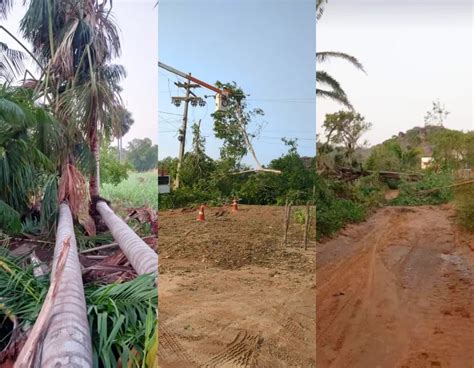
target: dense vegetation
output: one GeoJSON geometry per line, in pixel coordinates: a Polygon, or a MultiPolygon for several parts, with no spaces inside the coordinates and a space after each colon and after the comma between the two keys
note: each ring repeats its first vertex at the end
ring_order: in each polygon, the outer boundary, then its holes
{"type": "MultiPolygon", "coordinates": [[[[234,197],[238,197],[241,203],[265,205],[270,204],[284,204],[287,199],[296,204],[302,204],[313,200],[316,174],[315,159],[301,157],[297,152],[296,147],[292,147],[288,153],[270,162],[267,168],[282,170],[282,174],[264,173],[254,173],[236,174],[236,168],[230,160],[222,159],[215,160],[205,155],[199,155],[194,152],[186,153],[182,166],[180,187],[169,194],[159,195],[159,209],[176,208],[205,203],[215,205],[230,201],[234,197]]],[[[177,167],[177,160],[169,157],[159,162],[159,169],[167,172],[174,178],[177,167]]]]}
{"type": "MultiPolygon", "coordinates": [[[[393,137],[376,146],[368,148],[360,142],[362,135],[370,126],[359,114],[348,112],[339,112],[327,116],[323,127],[326,139],[318,143],[317,211],[318,221],[318,237],[330,235],[348,223],[362,221],[373,209],[382,204],[405,205],[439,204],[454,201],[460,223],[468,226],[474,222],[472,188],[473,184],[454,190],[451,185],[469,173],[474,164],[474,132],[464,132],[447,129],[440,125],[427,125],[421,128],[417,127],[393,137]],[[420,181],[412,181],[402,178],[398,180],[389,179],[381,180],[376,173],[380,171],[391,171],[423,174],[420,181]],[[353,180],[348,180],[335,174],[338,167],[349,167],[356,171],[365,170],[372,171],[372,175],[353,180]],[[389,189],[399,189],[398,197],[386,202],[384,193],[389,189]],[[431,157],[432,161],[425,170],[421,168],[421,157],[431,157]],[[340,139],[347,136],[352,139],[340,139]]],[[[428,114],[426,119],[430,121],[445,119],[446,114],[437,103],[433,108],[434,113],[428,114]]]]}

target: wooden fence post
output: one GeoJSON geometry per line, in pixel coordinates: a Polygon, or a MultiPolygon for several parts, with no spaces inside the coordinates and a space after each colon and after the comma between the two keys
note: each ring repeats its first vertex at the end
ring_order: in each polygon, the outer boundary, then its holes
{"type": "Polygon", "coordinates": [[[292,202],[291,201],[289,202],[287,198],[285,206],[284,221],[284,236],[283,245],[285,246],[287,245],[288,235],[289,222],[291,213],[292,202]]]}
{"type": "Polygon", "coordinates": [[[305,221],[304,228],[304,250],[308,249],[307,248],[308,239],[309,227],[311,222],[310,207],[310,202],[308,201],[306,205],[305,221]]]}

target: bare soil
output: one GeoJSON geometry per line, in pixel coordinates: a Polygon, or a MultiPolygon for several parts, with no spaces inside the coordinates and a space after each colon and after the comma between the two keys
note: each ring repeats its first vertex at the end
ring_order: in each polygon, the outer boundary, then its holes
{"type": "Polygon", "coordinates": [[[474,236],[460,230],[454,223],[454,210],[449,206],[425,206],[421,207],[388,207],[379,211],[365,223],[349,227],[336,237],[317,247],[317,367],[352,367],[411,368],[434,367],[474,368],[474,251],[474,236]]]}
{"type": "MultiPolygon", "coordinates": [[[[311,241],[306,252],[302,247],[302,227],[294,223],[290,228],[289,243],[287,247],[282,246],[284,208],[271,206],[240,206],[238,213],[231,213],[228,209],[216,208],[206,209],[206,222],[196,222],[197,210],[160,212],[159,247],[160,256],[159,277],[159,368],[191,367],[315,367],[315,240],[311,241]]],[[[313,224],[311,238],[315,237],[313,224]]]]}

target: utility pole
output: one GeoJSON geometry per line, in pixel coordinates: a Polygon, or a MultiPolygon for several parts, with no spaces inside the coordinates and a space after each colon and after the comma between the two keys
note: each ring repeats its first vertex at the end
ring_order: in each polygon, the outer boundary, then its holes
{"type": "Polygon", "coordinates": [[[181,102],[184,101],[184,108],[183,115],[182,126],[179,132],[178,140],[180,143],[178,159],[178,163],[176,177],[174,182],[173,189],[179,188],[180,182],[180,173],[185,151],[186,140],[187,126],[188,114],[189,102],[193,106],[205,106],[205,101],[201,98],[195,95],[190,89],[201,87],[197,84],[191,84],[188,80],[188,83],[181,83],[179,82],[175,83],[176,86],[182,88],[186,89],[186,93],[185,97],[172,97],[172,103],[176,106],[180,106],[181,102]]]}

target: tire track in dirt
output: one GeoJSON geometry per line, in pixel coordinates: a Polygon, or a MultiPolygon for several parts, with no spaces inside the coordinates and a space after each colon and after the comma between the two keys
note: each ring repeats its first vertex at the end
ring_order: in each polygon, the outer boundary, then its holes
{"type": "Polygon", "coordinates": [[[203,368],[252,368],[256,367],[255,363],[261,346],[263,342],[263,338],[259,334],[255,335],[251,335],[246,331],[240,331],[231,343],[230,343],[220,352],[214,356],[201,366],[203,368]]]}
{"type": "MultiPolygon", "coordinates": [[[[394,216],[386,218],[380,226],[383,230],[376,228],[364,235],[358,242],[362,244],[360,253],[353,257],[339,262],[331,271],[332,276],[321,285],[318,280],[317,297],[318,313],[322,304],[329,304],[330,313],[317,319],[317,345],[325,342],[325,334],[334,329],[337,320],[343,315],[349,315],[354,325],[356,317],[366,313],[360,311],[370,306],[370,298],[375,278],[375,266],[377,249],[383,248],[390,239],[390,235],[398,233],[402,230],[404,218],[401,213],[394,216]]],[[[353,326],[347,325],[342,330],[336,344],[337,352],[342,347],[345,337],[353,326]]],[[[319,280],[319,273],[316,278],[319,280]]]]}
{"type": "Polygon", "coordinates": [[[176,334],[166,326],[160,323],[159,328],[159,354],[160,364],[167,364],[168,367],[176,366],[177,367],[196,367],[197,365],[189,355],[181,344],[176,337],[176,334]]]}
{"type": "Polygon", "coordinates": [[[434,367],[472,367],[473,357],[468,347],[474,340],[472,318],[472,284],[473,276],[464,258],[455,253],[453,237],[453,226],[448,218],[449,212],[446,208],[434,207],[421,207],[416,209],[396,208],[385,209],[382,216],[374,216],[375,221],[359,225],[359,229],[348,232],[348,236],[357,235],[351,244],[346,237],[333,239],[323,249],[333,253],[325,254],[325,263],[317,269],[317,366],[322,368],[329,367],[396,367],[411,368],[434,367]]]}

